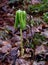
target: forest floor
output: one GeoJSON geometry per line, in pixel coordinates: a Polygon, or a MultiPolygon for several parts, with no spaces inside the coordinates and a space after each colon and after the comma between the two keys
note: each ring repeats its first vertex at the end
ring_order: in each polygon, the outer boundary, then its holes
{"type": "MultiPolygon", "coordinates": [[[[22,4],[24,3],[20,2],[16,2],[12,4],[9,3],[9,0],[4,0],[0,1],[0,65],[48,65],[48,24],[44,22],[43,17],[42,19],[43,13],[48,12],[48,10],[44,12],[34,13],[36,12],[32,13],[29,11],[28,10],[28,4],[30,3],[27,3],[23,5],[22,4]],[[27,14],[27,22],[26,29],[22,31],[23,33],[23,41],[24,55],[25,56],[21,57],[20,52],[21,51],[20,46],[21,42],[20,33],[20,28],[16,29],[14,29],[15,15],[15,14],[18,9],[26,10],[27,14]]],[[[34,1],[33,4],[35,3],[34,1]]]]}

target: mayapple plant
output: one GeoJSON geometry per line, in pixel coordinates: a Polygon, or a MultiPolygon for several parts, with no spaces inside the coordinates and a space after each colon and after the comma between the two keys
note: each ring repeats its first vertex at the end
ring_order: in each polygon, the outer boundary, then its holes
{"type": "Polygon", "coordinates": [[[18,28],[18,25],[20,25],[20,30],[21,42],[21,47],[20,45],[21,49],[21,56],[25,55],[24,54],[23,43],[22,30],[26,28],[26,11],[18,10],[17,9],[15,17],[15,21],[14,28],[18,28]]]}

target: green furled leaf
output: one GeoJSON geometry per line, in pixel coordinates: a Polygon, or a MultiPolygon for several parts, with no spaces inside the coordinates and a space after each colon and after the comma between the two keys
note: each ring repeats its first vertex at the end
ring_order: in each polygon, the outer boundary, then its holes
{"type": "Polygon", "coordinates": [[[17,12],[16,10],[15,22],[14,27],[17,28],[18,26],[19,24],[20,26],[20,28],[23,29],[26,27],[26,12],[24,11],[18,10],[17,12]]]}

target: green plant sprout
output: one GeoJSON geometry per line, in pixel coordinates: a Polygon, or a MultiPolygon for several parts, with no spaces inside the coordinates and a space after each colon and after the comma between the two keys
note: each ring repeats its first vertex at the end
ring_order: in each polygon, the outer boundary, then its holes
{"type": "Polygon", "coordinates": [[[15,17],[15,21],[14,28],[18,28],[18,25],[20,25],[20,30],[21,42],[21,56],[25,55],[24,54],[23,44],[22,31],[22,30],[26,28],[26,12],[21,10],[17,10],[16,13],[15,17]]]}

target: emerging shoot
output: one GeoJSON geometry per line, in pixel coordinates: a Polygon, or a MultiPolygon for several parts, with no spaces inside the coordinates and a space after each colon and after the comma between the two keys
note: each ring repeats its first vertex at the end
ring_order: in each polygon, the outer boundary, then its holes
{"type": "Polygon", "coordinates": [[[23,44],[22,31],[22,30],[26,28],[26,12],[21,10],[17,10],[19,11],[16,11],[15,20],[14,28],[18,28],[18,25],[20,25],[20,30],[21,42],[21,47],[20,45],[21,49],[21,55],[22,57],[24,53],[23,44]]]}

